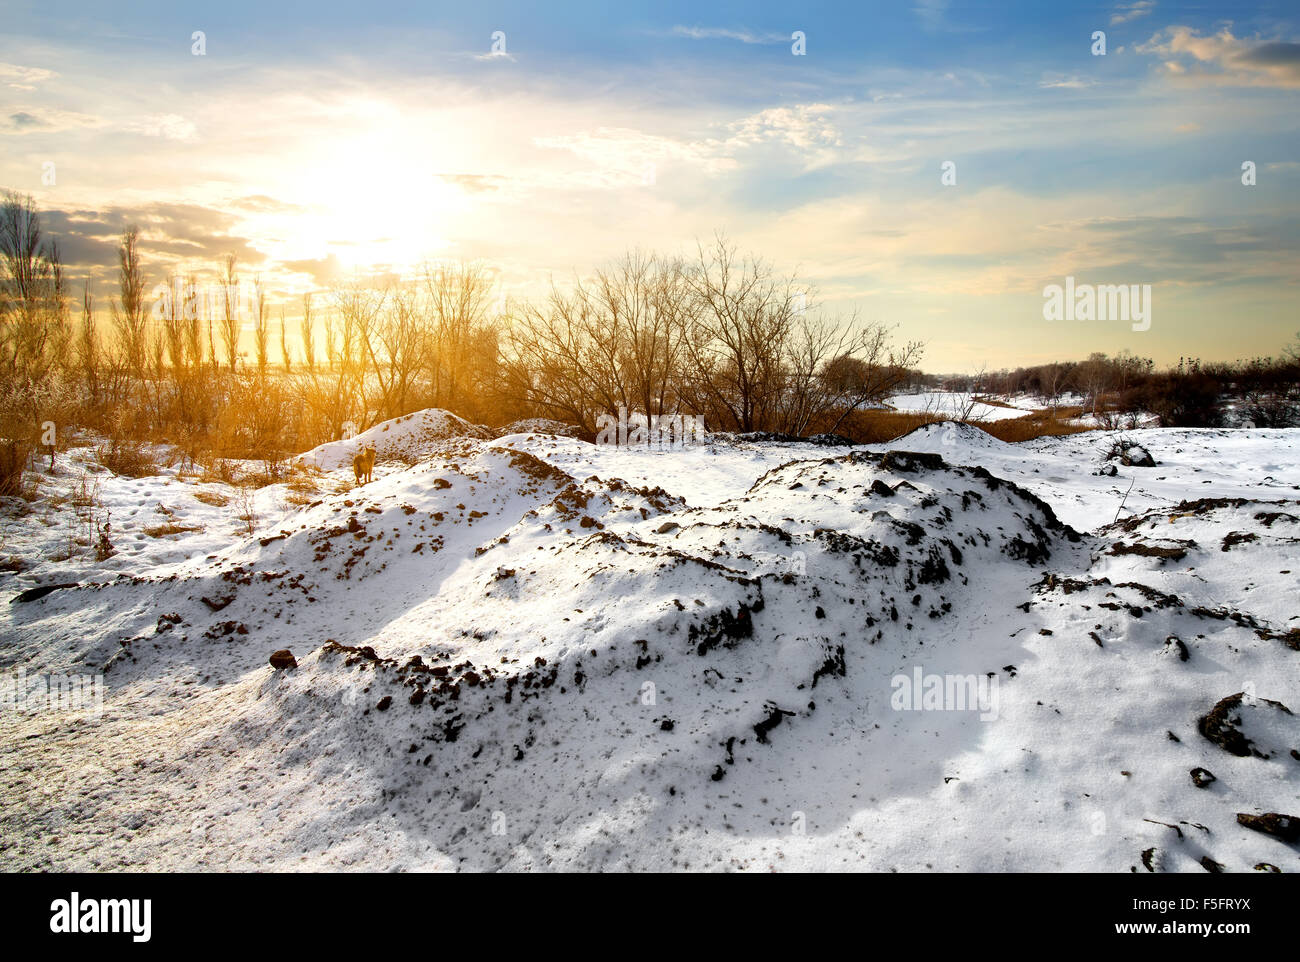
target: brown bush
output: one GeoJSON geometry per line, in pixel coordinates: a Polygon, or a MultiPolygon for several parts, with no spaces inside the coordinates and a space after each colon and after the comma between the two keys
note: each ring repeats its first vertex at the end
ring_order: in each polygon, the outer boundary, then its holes
{"type": "Polygon", "coordinates": [[[946,419],[939,415],[915,412],[901,412],[877,410],[855,411],[841,426],[841,433],[858,443],[873,444],[892,441],[926,424],[940,422],[946,419]]]}
{"type": "Polygon", "coordinates": [[[31,450],[30,446],[24,441],[0,440],[0,496],[18,497],[23,493],[23,475],[31,450]]]}
{"type": "Polygon", "coordinates": [[[114,439],[107,444],[100,446],[96,452],[97,461],[116,475],[136,478],[144,477],[157,474],[159,469],[152,453],[145,445],[132,441],[114,439]]]}
{"type": "Polygon", "coordinates": [[[1091,426],[1070,423],[1070,419],[1080,416],[1082,408],[1058,408],[1056,417],[1052,416],[1050,411],[1039,411],[1024,418],[1008,419],[978,424],[977,426],[992,436],[1008,443],[1020,442],[1046,436],[1064,436],[1094,430],[1091,426]]]}
{"type": "MultiPolygon", "coordinates": [[[[922,412],[900,412],[877,410],[857,411],[845,423],[842,433],[858,443],[879,444],[895,440],[926,424],[939,423],[950,419],[938,414],[922,412]]],[[[1063,436],[1093,429],[1088,426],[1070,423],[1070,419],[1079,417],[1083,411],[1080,407],[1058,408],[1055,418],[1046,410],[1031,413],[1022,418],[983,422],[967,422],[1004,442],[1012,443],[1044,436],[1063,436]]]]}

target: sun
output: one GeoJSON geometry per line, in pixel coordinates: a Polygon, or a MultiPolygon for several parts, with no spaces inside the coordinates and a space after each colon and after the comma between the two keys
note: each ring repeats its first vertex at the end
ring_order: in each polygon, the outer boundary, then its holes
{"type": "Polygon", "coordinates": [[[429,132],[414,134],[395,121],[371,126],[362,135],[332,140],[283,172],[280,193],[293,210],[278,218],[268,256],[282,262],[333,257],[346,269],[360,271],[376,269],[400,273],[412,271],[423,262],[447,255],[454,245],[451,239],[456,221],[472,214],[470,198],[457,186],[442,178],[429,132]]]}

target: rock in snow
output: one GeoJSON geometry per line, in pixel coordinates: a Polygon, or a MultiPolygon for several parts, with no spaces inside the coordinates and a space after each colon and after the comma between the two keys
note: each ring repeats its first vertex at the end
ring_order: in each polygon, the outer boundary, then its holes
{"type": "Polygon", "coordinates": [[[297,662],[289,649],[278,649],[271,654],[269,661],[271,667],[278,670],[283,669],[297,668],[297,662]]]}

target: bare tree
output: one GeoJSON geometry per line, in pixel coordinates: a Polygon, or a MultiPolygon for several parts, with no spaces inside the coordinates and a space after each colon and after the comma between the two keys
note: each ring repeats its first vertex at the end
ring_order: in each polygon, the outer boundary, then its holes
{"type": "Polygon", "coordinates": [[[238,354],[238,346],[240,326],[239,313],[239,277],[236,271],[237,259],[235,254],[231,253],[224,258],[223,297],[224,310],[221,330],[222,340],[228,366],[231,373],[235,370],[238,354]]]}
{"type": "Polygon", "coordinates": [[[427,365],[428,353],[432,347],[432,334],[428,306],[418,287],[410,287],[392,292],[392,309],[374,326],[380,353],[371,352],[372,359],[383,358],[376,366],[375,376],[381,390],[384,417],[394,417],[409,411],[414,401],[418,378],[427,365]]]}
{"type": "Polygon", "coordinates": [[[1043,370],[1043,376],[1042,383],[1045,396],[1044,400],[1048,400],[1054,417],[1065,386],[1068,369],[1060,363],[1054,362],[1047,365],[1043,370]]]}
{"type": "Polygon", "coordinates": [[[285,373],[287,374],[291,372],[291,356],[288,343],[287,328],[284,309],[282,305],[279,312],[280,324],[280,347],[285,373]]]}
{"type": "Polygon", "coordinates": [[[455,263],[424,266],[422,280],[432,326],[426,358],[426,371],[434,404],[446,408],[462,407],[472,398],[475,376],[473,361],[476,342],[480,334],[488,325],[489,297],[492,287],[492,275],[480,264],[455,263]]]}
{"type": "Polygon", "coordinates": [[[1291,344],[1284,348],[1283,354],[1286,359],[1293,361],[1300,361],[1300,331],[1297,331],[1291,344]]]}
{"type": "Polygon", "coordinates": [[[256,360],[259,377],[265,378],[269,361],[269,340],[268,307],[265,290],[260,275],[255,278],[253,301],[256,360]]]}
{"type": "Polygon", "coordinates": [[[309,373],[315,374],[315,349],[312,310],[312,296],[311,291],[303,294],[303,312],[300,324],[300,332],[303,345],[304,361],[309,373]]]}
{"type": "Polygon", "coordinates": [[[913,367],[921,360],[923,345],[919,342],[909,342],[899,347],[892,346],[888,329],[876,322],[862,326],[850,321],[849,333],[836,337],[832,353],[832,340],[828,335],[820,344],[821,350],[832,358],[821,370],[820,382],[827,390],[821,406],[827,410],[840,412],[828,430],[835,433],[850,415],[864,405],[881,403],[909,380],[913,367]]]}
{"type": "Polygon", "coordinates": [[[1094,352],[1079,366],[1077,374],[1080,386],[1090,399],[1092,416],[1097,416],[1100,399],[1109,386],[1111,378],[1111,363],[1104,353],[1094,352]]]}
{"type": "MultiPolygon", "coordinates": [[[[367,365],[377,366],[378,356],[374,353],[377,326],[388,295],[387,291],[366,287],[358,277],[334,291],[332,296],[338,316],[339,342],[337,351],[338,365],[331,395],[332,419],[337,420],[334,430],[339,430],[344,422],[351,421],[362,430],[373,422],[366,396],[367,365]]],[[[332,342],[332,329],[326,328],[332,342]]]]}
{"type": "Polygon", "coordinates": [[[100,355],[97,332],[95,325],[91,284],[87,282],[83,291],[82,312],[77,341],[77,358],[84,382],[89,402],[92,408],[99,403],[100,387],[100,355]]]}
{"type": "Polygon", "coordinates": [[[27,383],[41,383],[54,367],[64,360],[70,339],[69,310],[58,243],[43,237],[40,215],[31,197],[6,191],[0,204],[0,299],[0,363],[8,373],[27,383]]]}
{"type": "Polygon", "coordinates": [[[808,296],[792,279],[778,280],[767,265],[753,258],[741,258],[720,234],[710,248],[699,245],[695,264],[684,276],[697,302],[682,342],[686,370],[681,392],[687,403],[710,418],[714,424],[746,433],[770,424],[769,410],[779,391],[782,361],[797,314],[808,296]]]}
{"type": "Polygon", "coordinates": [[[149,351],[143,270],[141,266],[138,247],[138,228],[132,225],[124,233],[118,250],[119,270],[119,294],[117,302],[109,302],[119,346],[128,370],[138,381],[143,380],[149,351]]]}

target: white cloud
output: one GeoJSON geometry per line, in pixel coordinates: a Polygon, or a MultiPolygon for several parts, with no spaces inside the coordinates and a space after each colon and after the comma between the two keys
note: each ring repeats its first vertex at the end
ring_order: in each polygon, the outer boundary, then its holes
{"type": "Polygon", "coordinates": [[[103,126],[103,122],[98,118],[88,114],[54,108],[23,107],[16,110],[0,119],[0,129],[15,134],[39,133],[46,134],[78,128],[90,128],[103,126]]]}
{"type": "Polygon", "coordinates": [[[146,136],[178,141],[192,141],[196,133],[196,127],[194,123],[177,114],[149,115],[137,121],[127,124],[126,129],[146,136]]]}
{"type": "Polygon", "coordinates": [[[733,29],[714,27],[689,27],[677,25],[672,28],[673,35],[696,39],[728,39],[747,44],[773,44],[789,42],[790,36],[774,33],[757,33],[743,28],[733,29]]]}
{"type": "Polygon", "coordinates": [[[1135,0],[1135,2],[1119,4],[1110,19],[1110,26],[1116,26],[1149,15],[1157,5],[1153,0],[1135,0]]]}
{"type": "Polygon", "coordinates": [[[27,91],[34,90],[36,85],[57,76],[55,72],[42,68],[30,67],[0,62],[0,82],[12,88],[27,91]]]}
{"type": "Polygon", "coordinates": [[[1080,78],[1076,76],[1066,77],[1062,75],[1045,75],[1039,82],[1038,86],[1042,88],[1085,89],[1096,85],[1095,81],[1085,78],[1080,78]]]}
{"type": "Polygon", "coordinates": [[[1160,57],[1167,72],[1188,83],[1228,86],[1249,86],[1295,88],[1300,87],[1300,42],[1250,40],[1235,37],[1227,25],[1215,34],[1202,36],[1192,27],[1172,26],[1153,35],[1148,42],[1137,46],[1137,52],[1160,57]]]}
{"type": "Polygon", "coordinates": [[[827,119],[834,109],[828,104],[815,103],[766,109],[728,125],[733,132],[730,142],[737,145],[751,145],[764,140],[783,141],[802,150],[843,145],[838,129],[827,119]]]}
{"type": "Polygon", "coordinates": [[[691,141],[679,140],[629,128],[600,127],[593,131],[585,131],[575,134],[534,138],[534,144],[541,147],[566,150],[595,165],[595,170],[544,177],[559,187],[615,188],[647,183],[655,177],[659,168],[675,161],[697,167],[707,174],[714,175],[736,168],[736,162],[725,155],[717,141],[691,141]]]}

